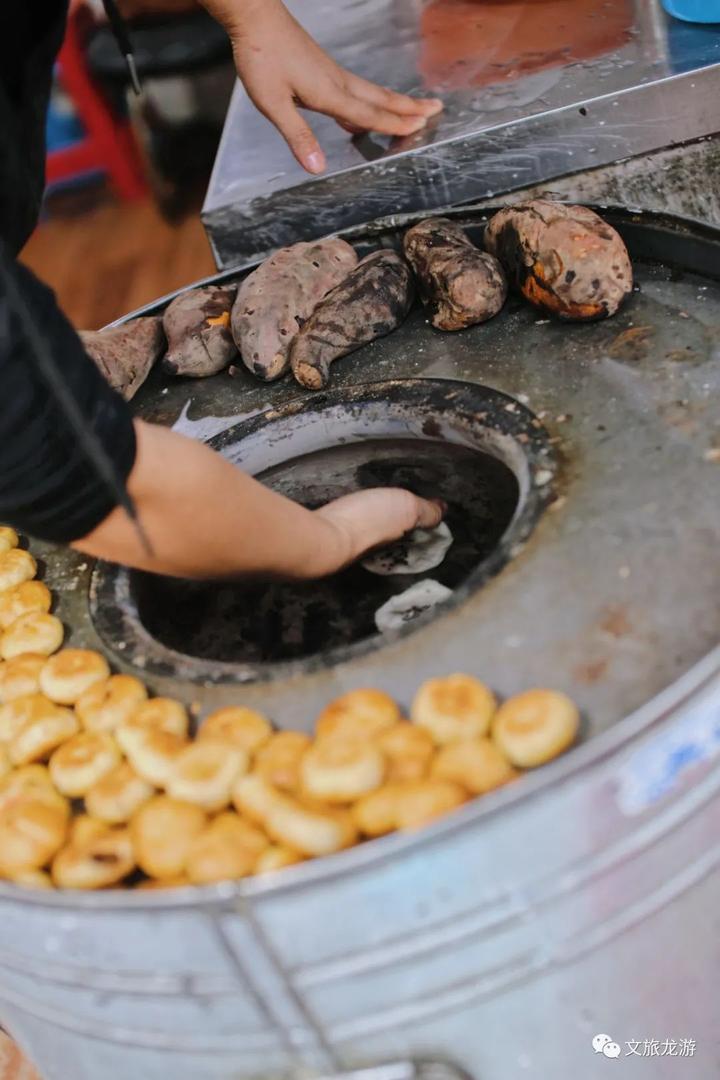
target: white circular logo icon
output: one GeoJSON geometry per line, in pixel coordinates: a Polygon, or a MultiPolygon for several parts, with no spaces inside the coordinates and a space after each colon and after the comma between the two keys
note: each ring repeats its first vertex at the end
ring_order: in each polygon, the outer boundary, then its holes
{"type": "Polygon", "coordinates": [[[621,1053],[621,1046],[615,1042],[610,1042],[604,1045],[602,1052],[607,1058],[618,1058],[621,1053]]]}
{"type": "Polygon", "coordinates": [[[595,1053],[602,1053],[607,1045],[612,1044],[612,1038],[606,1034],[596,1034],[592,1040],[592,1045],[595,1053]]]}

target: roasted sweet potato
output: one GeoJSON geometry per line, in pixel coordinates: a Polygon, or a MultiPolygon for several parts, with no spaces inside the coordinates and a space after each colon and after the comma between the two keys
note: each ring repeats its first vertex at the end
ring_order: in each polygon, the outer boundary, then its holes
{"type": "Polygon", "coordinates": [[[497,314],[504,304],[507,293],[507,284],[504,272],[497,258],[476,248],[459,225],[445,218],[430,218],[419,223],[407,231],[404,238],[405,253],[417,277],[423,302],[430,309],[432,325],[443,330],[458,330],[486,320],[497,314]]]}
{"type": "Polygon", "coordinates": [[[364,344],[389,333],[403,322],[412,304],[414,293],[412,274],[406,261],[395,252],[382,250],[367,256],[322,301],[294,338],[290,352],[293,375],[302,386],[316,390],[327,385],[330,365],[335,360],[350,353],[364,344]]]}
{"type": "Polygon", "coordinates": [[[262,380],[273,380],[285,373],[289,365],[289,349],[295,335],[326,294],[343,280],[357,263],[357,256],[353,248],[342,239],[332,238],[310,243],[302,242],[281,250],[267,259],[241,283],[232,313],[232,333],[246,367],[262,380]]]}
{"type": "Polygon", "coordinates": [[[224,369],[236,357],[237,351],[230,329],[231,310],[237,291],[236,285],[210,285],[187,291],[176,297],[165,310],[163,324],[168,343],[168,350],[161,366],[169,373],[184,376],[202,377],[211,376],[224,369]]]}
{"type": "Polygon", "coordinates": [[[605,318],[615,313],[632,290],[633,278],[631,262],[626,248],[619,234],[595,213],[587,208],[540,200],[532,201],[500,210],[490,221],[485,232],[485,246],[500,259],[512,285],[537,307],[564,320],[585,321],[605,318]]]}
{"type": "Polygon", "coordinates": [[[80,331],[79,335],[87,352],[111,386],[127,400],[131,399],[146,379],[153,365],[165,348],[165,338],[160,317],[139,317],[118,327],[97,331],[80,331]]]}

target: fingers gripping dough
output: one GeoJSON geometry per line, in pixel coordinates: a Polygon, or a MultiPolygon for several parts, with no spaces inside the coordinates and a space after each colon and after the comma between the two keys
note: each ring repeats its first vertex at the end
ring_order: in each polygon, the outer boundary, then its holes
{"type": "Polygon", "coordinates": [[[112,769],[120,762],[120,751],[115,741],[109,733],[82,732],[74,736],[57,749],[50,759],[49,768],[50,774],[58,790],[65,795],[72,797],[82,797],[112,769]]]}
{"type": "Polygon", "coordinates": [[[414,699],[411,711],[412,720],[429,731],[435,742],[441,745],[469,738],[483,736],[488,732],[496,707],[495,697],[485,685],[470,675],[456,674],[441,678],[431,679],[422,684],[414,699]]]}
{"type": "Polygon", "coordinates": [[[64,633],[63,625],[56,616],[38,611],[33,611],[16,619],[0,636],[0,655],[6,661],[25,653],[37,653],[49,656],[58,650],[62,644],[64,633]]]}
{"type": "Polygon", "coordinates": [[[73,705],[83,693],[96,683],[103,682],[110,676],[110,670],[105,658],[98,653],[91,650],[68,648],[62,650],[48,660],[40,674],[40,689],[49,699],[63,705],[73,705]]]}
{"type": "Polygon", "coordinates": [[[512,763],[522,768],[530,768],[546,763],[567,749],[575,740],[579,727],[579,713],[573,702],[564,694],[552,690],[537,689],[525,692],[509,699],[501,706],[493,722],[492,737],[505,755],[512,763]]]}
{"type": "Polygon", "coordinates": [[[128,675],[113,675],[103,681],[96,682],[81,695],[75,705],[75,711],[84,728],[89,731],[113,731],[132,717],[139,705],[147,700],[147,691],[139,679],[128,675]]]}

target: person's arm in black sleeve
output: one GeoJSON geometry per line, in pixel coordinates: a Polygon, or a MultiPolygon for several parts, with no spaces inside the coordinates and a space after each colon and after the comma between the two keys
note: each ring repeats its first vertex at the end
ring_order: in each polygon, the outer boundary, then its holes
{"type": "Polygon", "coordinates": [[[159,426],[133,421],[127,405],[109,386],[84,351],[81,342],[56,305],[52,293],[23,268],[10,263],[14,294],[21,293],[22,307],[39,325],[86,424],[96,433],[132,499],[151,550],[143,545],[141,535],[84,451],[58,400],[43,380],[26,326],[11,305],[10,294],[0,294],[0,521],[41,539],[69,542],[85,553],[158,573],[197,578],[230,577],[248,574],[312,579],[334,571],[376,545],[395,539],[417,525],[434,526],[443,514],[439,506],[397,489],[360,492],[312,512],[264,487],[204,445],[159,426]]]}
{"type": "Polygon", "coordinates": [[[132,418],[126,402],[110,388],[84,350],[79,338],[57,306],[52,292],[37,280],[31,272],[0,251],[3,262],[0,283],[0,519],[33,536],[50,541],[73,542],[87,535],[106,518],[118,503],[80,447],[75,433],[60,405],[49,392],[39,372],[31,341],[6,285],[9,276],[13,293],[21,294],[24,309],[49,344],[65,384],[79,406],[84,423],[97,434],[123,483],[128,477],[135,461],[136,443],[132,418]]]}

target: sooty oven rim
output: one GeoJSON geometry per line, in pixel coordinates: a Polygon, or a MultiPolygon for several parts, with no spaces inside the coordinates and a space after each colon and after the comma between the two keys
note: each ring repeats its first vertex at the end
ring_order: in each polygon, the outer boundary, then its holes
{"type": "MultiPolygon", "coordinates": [[[[126,664],[140,669],[147,675],[184,678],[205,685],[275,682],[322,670],[376,651],[414,633],[455,610],[497,573],[519,552],[555,495],[559,464],[545,428],[532,411],[515,398],[487,386],[453,379],[413,378],[372,382],[334,389],[291,401],[242,421],[208,441],[208,445],[222,453],[267,431],[269,425],[281,426],[299,417],[318,416],[330,409],[346,409],[350,420],[372,404],[388,411],[388,417],[401,416],[406,405],[408,423],[412,420],[418,425],[410,437],[443,442],[441,420],[458,436],[454,441],[497,457],[513,471],[519,486],[518,504],[508,527],[495,548],[439,608],[422,615],[403,628],[386,635],[378,634],[301,659],[263,663],[238,663],[198,658],[172,649],[155,639],[142,624],[133,592],[131,571],[112,563],[96,562],[91,578],[89,601],[91,620],[103,643],[126,664]]],[[[382,432],[368,433],[365,438],[383,437],[382,432]]]]}

